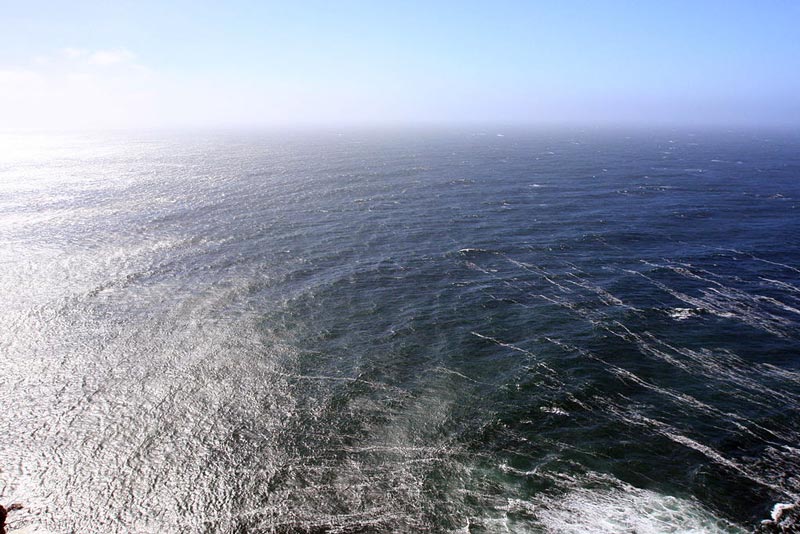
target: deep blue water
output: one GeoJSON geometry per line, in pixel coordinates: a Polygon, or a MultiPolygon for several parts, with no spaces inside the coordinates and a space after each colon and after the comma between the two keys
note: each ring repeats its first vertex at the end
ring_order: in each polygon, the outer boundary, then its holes
{"type": "Polygon", "coordinates": [[[450,131],[3,136],[0,142],[0,348],[3,366],[0,388],[0,502],[20,501],[27,506],[12,521],[51,532],[735,532],[750,530],[777,503],[800,499],[800,138],[792,133],[466,130],[450,131]]]}

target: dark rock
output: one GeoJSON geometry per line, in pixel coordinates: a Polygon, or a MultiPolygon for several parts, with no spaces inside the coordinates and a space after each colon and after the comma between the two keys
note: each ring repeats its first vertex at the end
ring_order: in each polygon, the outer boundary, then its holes
{"type": "Polygon", "coordinates": [[[772,518],[761,522],[755,529],[755,534],[800,534],[800,502],[792,504],[784,504],[780,503],[775,505],[771,513],[772,518]]]}

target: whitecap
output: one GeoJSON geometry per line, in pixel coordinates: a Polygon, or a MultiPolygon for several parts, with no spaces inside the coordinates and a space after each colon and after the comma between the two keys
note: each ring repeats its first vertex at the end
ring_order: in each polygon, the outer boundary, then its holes
{"type": "Polygon", "coordinates": [[[693,308],[678,308],[680,307],[667,310],[667,313],[669,317],[678,321],[682,321],[690,318],[698,314],[698,310],[693,308]]]}
{"type": "Polygon", "coordinates": [[[544,406],[540,407],[541,412],[549,413],[554,415],[569,416],[568,412],[561,408],[556,406],[544,406]]]}
{"type": "Polygon", "coordinates": [[[578,488],[561,497],[544,503],[537,508],[536,516],[548,532],[583,534],[589,532],[600,534],[605,533],[635,532],[639,534],[660,533],[690,533],[745,532],[745,530],[715,516],[697,501],[666,495],[653,491],[625,485],[618,488],[602,489],[578,488]]]}

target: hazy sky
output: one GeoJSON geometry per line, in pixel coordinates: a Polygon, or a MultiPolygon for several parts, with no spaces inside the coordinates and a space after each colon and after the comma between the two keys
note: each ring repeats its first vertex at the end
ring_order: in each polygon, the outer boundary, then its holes
{"type": "Polygon", "coordinates": [[[482,1],[261,1],[77,1],[0,0],[0,128],[171,126],[261,126],[289,124],[493,122],[503,123],[800,125],[800,1],[796,0],[482,1]]]}

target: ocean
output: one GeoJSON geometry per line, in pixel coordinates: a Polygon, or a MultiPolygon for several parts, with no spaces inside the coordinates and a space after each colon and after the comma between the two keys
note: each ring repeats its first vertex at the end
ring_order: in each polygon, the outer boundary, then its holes
{"type": "Polygon", "coordinates": [[[53,533],[594,532],[750,532],[776,505],[800,499],[800,135],[794,131],[461,129],[64,134],[5,133],[0,142],[0,503],[21,502],[26,509],[9,515],[10,527],[53,533]]]}

